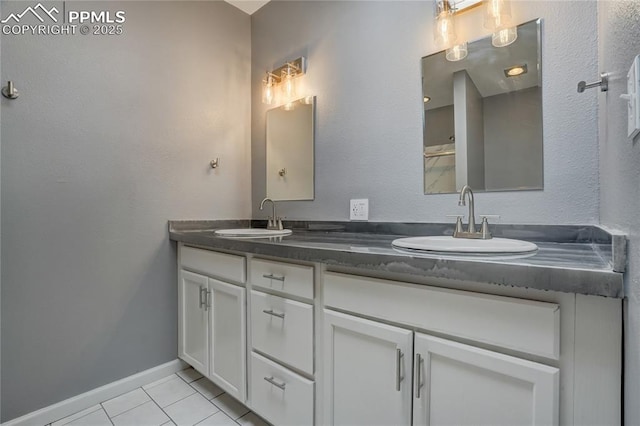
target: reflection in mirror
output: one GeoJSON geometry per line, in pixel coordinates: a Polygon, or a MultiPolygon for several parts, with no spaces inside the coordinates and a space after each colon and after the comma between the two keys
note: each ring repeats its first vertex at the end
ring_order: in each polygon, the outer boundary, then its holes
{"type": "Polygon", "coordinates": [[[286,105],[268,110],[266,116],[266,196],[274,200],[314,200],[314,117],[315,97],[307,97],[292,102],[286,105]]]}
{"type": "Polygon", "coordinates": [[[490,36],[468,44],[468,56],[462,60],[454,62],[446,60],[444,51],[422,58],[424,114],[424,186],[426,194],[458,192],[466,183],[478,191],[527,190],[543,188],[543,160],[541,46],[540,19],[518,26],[518,39],[507,47],[493,47],[490,36]]]}

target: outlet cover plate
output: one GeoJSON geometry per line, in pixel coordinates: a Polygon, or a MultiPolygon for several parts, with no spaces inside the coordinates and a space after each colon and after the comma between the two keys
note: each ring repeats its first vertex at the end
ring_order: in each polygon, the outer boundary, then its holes
{"type": "Polygon", "coordinates": [[[369,210],[368,199],[350,199],[350,220],[355,221],[368,221],[368,212],[369,210]]]}

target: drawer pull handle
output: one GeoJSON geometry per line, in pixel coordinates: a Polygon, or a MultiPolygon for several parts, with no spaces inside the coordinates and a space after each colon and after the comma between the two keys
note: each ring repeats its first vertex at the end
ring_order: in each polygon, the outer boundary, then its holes
{"type": "Polygon", "coordinates": [[[203,297],[203,293],[207,292],[206,291],[206,288],[202,286],[200,286],[199,293],[199,307],[202,308],[206,306],[205,298],[203,297]]]}
{"type": "Polygon", "coordinates": [[[268,377],[264,377],[264,380],[275,386],[284,391],[286,386],[286,383],[282,382],[283,383],[279,383],[273,378],[275,377],[272,376],[268,377]]]}
{"type": "Polygon", "coordinates": [[[205,311],[212,307],[212,290],[208,290],[206,293],[205,300],[205,311]]]}
{"type": "Polygon", "coordinates": [[[414,392],[416,399],[420,399],[421,392],[421,388],[423,387],[422,379],[422,375],[421,371],[423,362],[422,358],[420,354],[415,354],[415,378],[414,382],[415,384],[415,388],[414,392]]]}
{"type": "Polygon", "coordinates": [[[267,279],[280,281],[283,282],[285,281],[285,276],[278,276],[271,274],[263,274],[263,277],[267,279]]]}
{"type": "Polygon", "coordinates": [[[279,313],[275,312],[271,309],[269,310],[263,310],[264,313],[269,315],[283,319],[285,318],[285,313],[279,313]]]}
{"type": "Polygon", "coordinates": [[[396,354],[396,390],[399,391],[401,390],[401,383],[404,378],[401,373],[402,373],[402,359],[404,355],[401,350],[401,349],[398,348],[396,354]]]}

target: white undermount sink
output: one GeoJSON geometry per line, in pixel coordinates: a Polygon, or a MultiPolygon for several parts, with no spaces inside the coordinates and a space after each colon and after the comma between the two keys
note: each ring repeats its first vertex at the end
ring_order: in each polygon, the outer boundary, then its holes
{"type": "Polygon", "coordinates": [[[493,255],[516,254],[534,253],[538,248],[536,244],[525,241],[504,238],[478,239],[454,238],[450,236],[428,236],[426,237],[412,237],[396,239],[392,243],[393,247],[408,250],[428,253],[433,252],[461,255],[493,255]]]}
{"type": "Polygon", "coordinates": [[[226,229],[216,230],[215,234],[220,236],[235,237],[255,238],[268,237],[273,237],[290,235],[293,232],[289,229],[277,230],[271,230],[263,228],[240,228],[238,229],[226,229]]]}

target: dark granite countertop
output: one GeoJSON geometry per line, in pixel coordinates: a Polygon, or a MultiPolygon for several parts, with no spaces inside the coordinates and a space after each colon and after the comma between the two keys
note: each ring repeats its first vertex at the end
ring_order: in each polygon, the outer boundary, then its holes
{"type": "Polygon", "coordinates": [[[392,248],[391,241],[406,236],[439,235],[451,235],[453,227],[449,224],[416,224],[333,222],[286,222],[285,227],[294,231],[290,236],[271,238],[245,238],[219,237],[214,234],[215,229],[265,227],[265,221],[173,221],[169,223],[170,239],[205,248],[247,252],[255,254],[369,270],[485,283],[619,298],[623,297],[623,273],[625,264],[626,240],[624,236],[593,226],[496,225],[492,227],[493,236],[522,239],[535,242],[539,249],[535,255],[523,258],[456,257],[402,252],[392,248]]]}

